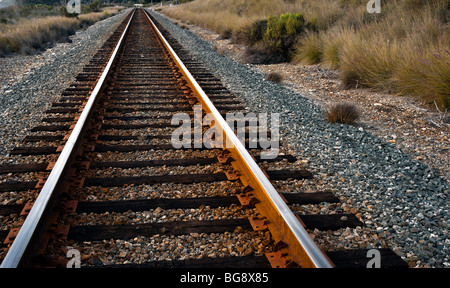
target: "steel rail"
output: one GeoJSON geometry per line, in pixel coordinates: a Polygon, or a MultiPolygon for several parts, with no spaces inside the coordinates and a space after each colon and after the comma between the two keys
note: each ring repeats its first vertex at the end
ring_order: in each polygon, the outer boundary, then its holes
{"type": "Polygon", "coordinates": [[[17,268],[19,265],[25,252],[29,246],[32,239],[51,198],[56,194],[55,189],[60,180],[65,169],[75,149],[75,146],[87,122],[88,117],[113,63],[136,10],[133,10],[132,14],[108,62],[104,70],[88,100],[79,118],[56,163],[30,211],[13,243],[7,253],[0,267],[1,268],[17,268]]]}
{"type": "Polygon", "coordinates": [[[286,244],[289,251],[289,255],[295,262],[303,267],[320,268],[333,268],[334,266],[329,259],[314,242],[302,225],[273,186],[269,180],[237,137],[206,94],[180,59],[176,53],[149,16],[147,11],[146,15],[161,41],[168,50],[184,77],[202,105],[206,112],[211,114],[216,124],[220,126],[225,137],[222,136],[222,141],[227,143],[226,149],[231,151],[233,159],[238,163],[239,171],[244,174],[244,181],[252,184],[252,188],[258,192],[257,196],[263,198],[260,204],[256,204],[258,209],[264,216],[268,217],[269,222],[268,226],[274,237],[286,244]]]}

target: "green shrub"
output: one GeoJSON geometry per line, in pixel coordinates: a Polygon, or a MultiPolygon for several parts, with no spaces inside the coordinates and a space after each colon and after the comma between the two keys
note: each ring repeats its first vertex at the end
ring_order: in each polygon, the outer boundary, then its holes
{"type": "Polygon", "coordinates": [[[304,29],[304,18],[301,13],[295,14],[289,13],[285,13],[278,18],[276,17],[269,17],[267,21],[267,28],[263,38],[272,48],[279,51],[284,54],[288,53],[292,47],[295,41],[295,39],[304,29]]]}
{"type": "Polygon", "coordinates": [[[271,16],[266,19],[261,19],[254,22],[243,31],[237,38],[246,43],[252,46],[246,51],[246,58],[250,63],[259,64],[279,63],[290,60],[292,50],[298,36],[304,31],[305,27],[304,19],[302,13],[294,14],[289,12],[278,17],[271,16]]]}
{"type": "Polygon", "coordinates": [[[248,35],[248,39],[250,42],[250,44],[255,44],[258,42],[262,41],[265,33],[266,33],[268,21],[267,19],[261,19],[263,20],[258,20],[253,23],[252,24],[249,29],[248,35]]]}
{"type": "Polygon", "coordinates": [[[96,0],[90,4],[89,7],[90,11],[95,12],[100,12],[100,5],[98,0],[96,0]]]}

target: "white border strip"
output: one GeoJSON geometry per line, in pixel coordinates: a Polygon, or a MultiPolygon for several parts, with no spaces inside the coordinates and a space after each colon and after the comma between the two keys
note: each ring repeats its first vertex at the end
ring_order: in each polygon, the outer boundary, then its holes
{"type": "Polygon", "coordinates": [[[112,64],[115,59],[116,55],[133,17],[135,12],[135,9],[111,57],[94,89],[89,98],[89,99],[61,153],[45,184],[35,202],[29,214],[23,224],[16,238],[12,244],[0,267],[1,268],[17,268],[25,251],[30,243],[31,239],[52,196],[56,186],[67,163],[72,153],[78,138],[87,120],[87,118],[100,90],[112,64]]]}

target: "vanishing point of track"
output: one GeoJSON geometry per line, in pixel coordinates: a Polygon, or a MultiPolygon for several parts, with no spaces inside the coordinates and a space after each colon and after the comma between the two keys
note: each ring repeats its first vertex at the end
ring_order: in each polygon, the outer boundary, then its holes
{"type": "MultiPolygon", "coordinates": [[[[134,9],[79,75],[76,80],[46,112],[42,125],[34,127],[22,146],[14,148],[10,153],[13,157],[28,157],[29,163],[0,164],[1,177],[0,193],[20,194],[20,201],[0,207],[4,228],[0,230],[2,267],[65,267],[69,260],[66,254],[70,248],[81,253],[81,265],[97,267],[241,267],[249,268],[288,267],[364,267],[368,261],[366,250],[322,251],[309,236],[306,229],[330,230],[363,225],[353,214],[316,215],[296,215],[288,208],[290,204],[317,204],[323,202],[339,202],[338,198],[328,192],[286,194],[277,192],[271,182],[314,177],[310,172],[303,170],[261,170],[258,164],[296,161],[294,156],[280,155],[273,159],[262,159],[257,149],[247,149],[248,142],[241,143],[222,117],[229,112],[246,112],[240,102],[204,66],[194,59],[143,9],[134,9]],[[170,142],[175,127],[170,121],[178,112],[193,118],[194,105],[202,105],[202,117],[207,113],[214,119],[208,124],[220,127],[215,139],[231,145],[209,149],[203,145],[176,149],[170,142]],[[108,257],[126,258],[126,251],[111,247],[118,243],[124,247],[139,246],[136,255],[119,264],[103,264],[108,257]],[[170,237],[175,238],[178,257],[166,246],[170,237]],[[212,234],[220,236],[222,244],[200,238],[212,234]],[[190,187],[190,194],[180,195],[181,186],[190,187]],[[157,247],[163,251],[161,256],[147,247],[157,247]],[[185,210],[193,211],[197,216],[186,216],[185,210]],[[161,218],[160,211],[169,211],[161,218]],[[206,210],[214,215],[204,216],[206,210]],[[255,246],[248,245],[254,240],[255,246]]],[[[389,249],[379,249],[385,266],[404,266],[404,262],[389,249]]],[[[193,129],[208,130],[210,125],[202,125],[193,129]]]]}

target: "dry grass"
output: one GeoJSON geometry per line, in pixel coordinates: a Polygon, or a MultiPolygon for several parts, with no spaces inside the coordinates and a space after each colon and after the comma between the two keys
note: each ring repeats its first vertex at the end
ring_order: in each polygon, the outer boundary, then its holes
{"type": "Polygon", "coordinates": [[[98,21],[110,16],[111,12],[99,12],[95,13],[83,14],[76,18],[71,18],[60,16],[51,16],[42,18],[20,19],[13,24],[0,24],[0,57],[12,53],[22,53],[29,54],[46,47],[52,43],[60,41],[65,41],[79,29],[89,26],[98,21]]]}
{"type": "Polygon", "coordinates": [[[354,125],[359,118],[360,114],[358,109],[355,104],[345,102],[341,102],[335,104],[330,107],[328,111],[325,112],[326,119],[331,123],[336,123],[347,124],[354,125]]]}
{"type": "Polygon", "coordinates": [[[450,50],[449,25],[441,17],[442,11],[446,9],[438,5],[449,1],[435,1],[434,7],[426,5],[419,9],[412,7],[401,7],[392,5],[385,8],[391,8],[393,12],[374,22],[368,23],[355,31],[343,27],[338,33],[340,41],[323,41],[325,59],[333,66],[338,67],[344,84],[351,86],[357,83],[374,89],[388,91],[400,94],[416,95],[426,99],[431,104],[437,101],[441,107],[450,107],[449,93],[450,89],[450,50]],[[328,55],[331,51],[336,56],[328,55]]]}
{"type": "Polygon", "coordinates": [[[72,34],[76,31],[79,21],[75,18],[68,18],[61,16],[50,16],[52,17],[29,19],[24,19],[14,24],[4,24],[0,36],[0,53],[5,54],[23,51],[23,52],[27,53],[33,50],[41,48],[43,44],[55,39],[57,41],[72,34]]]}
{"type": "Polygon", "coordinates": [[[308,64],[314,64],[322,62],[324,56],[323,49],[323,42],[321,34],[317,33],[312,33],[300,39],[298,43],[296,48],[297,52],[293,58],[294,61],[296,62],[308,64]]]}
{"type": "Polygon", "coordinates": [[[381,14],[369,14],[366,10],[367,0],[319,0],[315,1],[299,0],[197,0],[186,4],[163,9],[163,13],[171,17],[202,26],[219,32],[230,31],[235,35],[244,27],[250,27],[255,21],[289,12],[303,14],[308,25],[309,33],[300,35],[293,60],[307,64],[321,63],[338,70],[346,87],[364,86],[394,93],[421,96],[430,103],[438,102],[440,107],[450,108],[450,64],[450,0],[410,0],[382,1],[381,14]]]}
{"type": "Polygon", "coordinates": [[[266,80],[276,83],[281,83],[283,80],[283,76],[280,74],[276,72],[270,72],[272,73],[268,73],[265,78],[266,80]]]}
{"type": "Polygon", "coordinates": [[[293,11],[301,11],[295,8],[297,5],[294,1],[272,0],[229,0],[225,1],[219,0],[202,0],[187,3],[182,5],[164,8],[162,12],[174,18],[214,30],[220,33],[229,30],[236,32],[243,27],[251,25],[254,21],[272,16],[279,16],[282,14],[293,11]]]}

